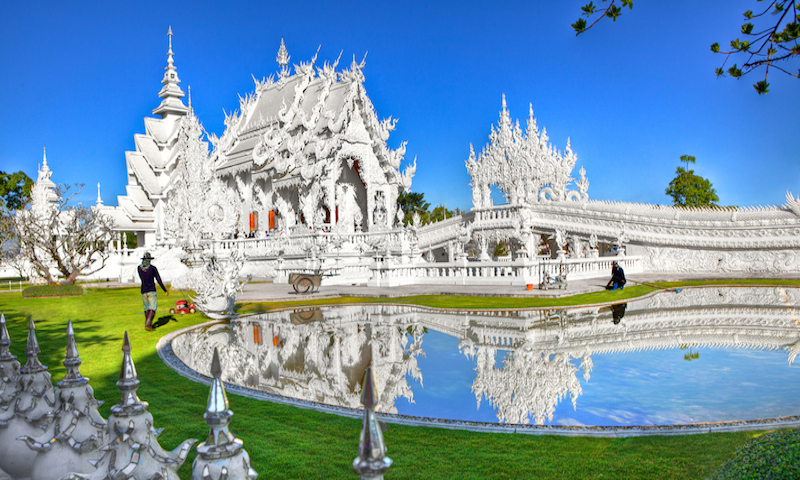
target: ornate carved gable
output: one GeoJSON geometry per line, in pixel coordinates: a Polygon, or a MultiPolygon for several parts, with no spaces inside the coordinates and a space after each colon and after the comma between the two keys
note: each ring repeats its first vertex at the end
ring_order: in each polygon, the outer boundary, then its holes
{"type": "Polygon", "coordinates": [[[222,175],[252,172],[261,177],[278,178],[298,176],[306,165],[323,162],[329,169],[331,163],[344,160],[354,155],[375,167],[366,169],[371,175],[369,181],[378,184],[394,184],[408,189],[416,165],[409,166],[401,175],[398,169],[405,153],[405,142],[396,150],[389,149],[386,142],[397,121],[391,119],[379,120],[363,86],[363,61],[357,64],[354,58],[349,69],[337,73],[338,59],[331,65],[327,63],[321,68],[315,66],[317,55],[311,61],[295,65],[295,74],[290,76],[280,74],[278,82],[272,77],[256,82],[255,92],[240,99],[240,112],[226,116],[226,130],[222,138],[210,137],[214,148],[213,156],[222,175]]]}
{"type": "Polygon", "coordinates": [[[477,159],[474,150],[470,145],[470,156],[465,163],[472,180],[474,207],[491,206],[490,187],[495,185],[504,193],[510,204],[526,203],[531,204],[546,200],[558,201],[571,199],[584,201],[588,199],[588,184],[583,167],[580,172],[581,178],[576,184],[578,191],[567,192],[567,187],[574,179],[570,176],[578,158],[571,149],[569,139],[563,154],[550,144],[546,129],[539,131],[532,107],[530,107],[527,128],[523,131],[518,122],[513,124],[503,95],[502,108],[498,125],[492,127],[488,143],[477,159]]]}

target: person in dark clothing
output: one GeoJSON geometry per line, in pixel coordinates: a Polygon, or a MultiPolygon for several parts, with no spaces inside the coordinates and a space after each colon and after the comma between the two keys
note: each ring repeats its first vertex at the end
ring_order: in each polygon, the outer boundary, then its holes
{"type": "Polygon", "coordinates": [[[606,289],[611,290],[623,289],[626,282],[624,271],[619,265],[617,261],[612,262],[612,276],[611,280],[607,283],[606,289]]]}
{"type": "Polygon", "coordinates": [[[615,304],[611,306],[612,312],[613,324],[619,324],[622,318],[624,317],[627,306],[627,303],[623,303],[619,304],[615,304]]]}
{"type": "Polygon", "coordinates": [[[141,282],[141,292],[143,301],[145,317],[145,329],[148,331],[154,331],[153,322],[157,308],[157,293],[155,285],[156,280],[167,297],[169,294],[162,281],[157,268],[150,263],[153,258],[148,251],[142,258],[142,263],[137,269],[141,282]]]}

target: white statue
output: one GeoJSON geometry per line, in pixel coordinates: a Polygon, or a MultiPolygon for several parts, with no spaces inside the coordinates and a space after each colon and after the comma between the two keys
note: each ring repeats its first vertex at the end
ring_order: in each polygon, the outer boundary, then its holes
{"type": "Polygon", "coordinates": [[[228,318],[234,315],[237,293],[253,276],[247,276],[244,282],[240,282],[239,277],[245,262],[245,255],[235,250],[229,258],[223,260],[214,256],[210,257],[195,284],[196,295],[193,300],[198,309],[211,318],[228,318]]]}

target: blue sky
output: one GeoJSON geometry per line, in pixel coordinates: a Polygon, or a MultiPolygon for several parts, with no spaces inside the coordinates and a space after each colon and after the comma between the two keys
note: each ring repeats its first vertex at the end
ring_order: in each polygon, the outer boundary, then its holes
{"type": "Polygon", "coordinates": [[[277,71],[275,56],[282,36],[293,62],[308,61],[321,44],[318,63],[335,60],[341,51],[345,67],[354,54],[360,60],[368,50],[365,86],[381,118],[400,118],[389,144],[408,141],[406,160],[419,159],[412,190],[422,192],[431,204],[470,209],[469,177],[464,166],[471,142],[479,153],[497,116],[505,92],[512,117],[524,123],[530,102],[557,149],[563,149],[569,136],[580,166],[586,167],[590,198],[668,204],[664,191],[684,153],[697,156],[696,172],[712,181],[724,205],[782,204],[787,190],[800,194],[800,141],[795,121],[800,104],[799,80],[774,72],[770,77],[771,93],[759,97],[750,85],[761,78],[716,79],[712,70],[723,60],[708,49],[713,41],[725,45],[738,34],[743,11],[761,6],[753,0],[726,0],[655,2],[639,1],[615,23],[605,21],[578,38],[570,27],[583,2],[528,1],[524,2],[179,2],[37,2],[6,2],[0,22],[0,170],[24,171],[34,178],[45,146],[56,183],[86,183],[81,201],[92,204],[100,181],[105,203],[114,205],[126,182],[123,151],[134,149],[133,134],[144,132],[143,119],[160,103],[157,95],[166,62],[167,28],[173,26],[175,61],[184,91],[191,85],[193,106],[207,131],[222,135],[224,112],[238,109],[238,96],[254,92],[252,76],[265,77],[277,71]]]}

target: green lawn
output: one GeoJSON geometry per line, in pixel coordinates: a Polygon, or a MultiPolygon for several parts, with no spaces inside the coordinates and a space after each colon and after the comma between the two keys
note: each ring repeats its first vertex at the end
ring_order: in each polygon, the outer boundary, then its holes
{"type": "MultiPolygon", "coordinates": [[[[708,477],[748,441],[759,436],[760,432],[618,439],[607,439],[479,433],[390,425],[384,437],[394,464],[387,474],[387,479],[423,478],[496,479],[542,478],[553,479],[667,479],[708,477]]],[[[28,315],[34,318],[44,364],[49,366],[54,382],[61,380],[65,371],[62,365],[67,320],[72,318],[83,364],[80,371],[90,379],[97,398],[106,401],[100,412],[107,417],[111,406],[119,400],[118,380],[123,332],[129,331],[133,356],[141,381],[138,396],[149,403],[157,427],[166,427],[158,441],[169,450],[188,437],[204,439],[209,432],[202,418],[209,389],[180,377],[160,361],[155,350],[156,339],[169,332],[207,320],[200,314],[178,316],[154,333],[144,331],[140,294],[136,288],[88,289],[83,297],[54,299],[23,299],[20,293],[0,293],[0,309],[5,313],[12,342],[11,349],[23,363],[28,315]]],[[[243,441],[261,478],[334,479],[356,479],[351,466],[357,447],[361,421],[233,396],[228,397],[235,414],[231,428],[243,441]]],[[[440,307],[483,308],[512,308],[579,304],[615,301],[649,293],[655,288],[637,285],[620,292],[600,292],[557,300],[547,299],[481,297],[415,297],[388,300],[384,299],[345,298],[304,303],[398,302],[440,307]]],[[[167,297],[160,295],[159,317],[165,316],[168,308],[183,297],[179,291],[167,297]]],[[[242,311],[266,310],[287,304],[267,303],[241,306],[242,311]]],[[[189,480],[194,450],[179,474],[189,480]]]]}

